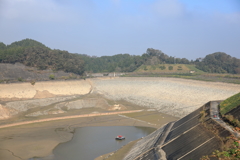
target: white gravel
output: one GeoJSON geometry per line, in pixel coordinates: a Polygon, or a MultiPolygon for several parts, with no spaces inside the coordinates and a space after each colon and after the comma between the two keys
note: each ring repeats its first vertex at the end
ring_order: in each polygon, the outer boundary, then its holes
{"type": "Polygon", "coordinates": [[[92,79],[94,87],[94,91],[103,95],[110,99],[117,100],[121,100],[121,99],[149,108],[154,108],[164,113],[179,117],[182,117],[189,113],[198,108],[209,101],[214,100],[223,100],[239,92],[240,92],[240,85],[216,82],[206,82],[202,81],[190,80],[174,78],[141,78],[128,78],[102,79],[92,79]]]}
{"type": "Polygon", "coordinates": [[[20,112],[26,111],[32,108],[41,107],[53,104],[59,102],[60,102],[64,101],[69,100],[77,97],[75,96],[68,96],[64,97],[56,97],[52,98],[38,99],[31,100],[19,101],[10,102],[6,103],[5,107],[11,110],[11,115],[14,115],[19,113],[20,112]]]}

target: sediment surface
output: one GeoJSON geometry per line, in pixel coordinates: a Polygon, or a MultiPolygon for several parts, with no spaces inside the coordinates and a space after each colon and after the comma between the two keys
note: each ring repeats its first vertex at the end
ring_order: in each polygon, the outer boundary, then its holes
{"type": "Polygon", "coordinates": [[[76,80],[74,81],[53,81],[37,82],[33,85],[30,83],[20,83],[4,84],[0,84],[0,100],[22,99],[41,98],[47,98],[56,96],[69,95],[79,95],[86,94],[90,91],[91,87],[90,83],[88,81],[82,80],[76,80]]]}
{"type": "Polygon", "coordinates": [[[118,100],[122,99],[138,105],[150,108],[155,108],[159,111],[168,114],[179,117],[183,117],[201,106],[209,101],[216,100],[223,100],[239,92],[240,90],[240,85],[236,84],[223,83],[219,82],[210,82],[191,80],[172,78],[141,78],[129,78],[103,79],[92,79],[93,84],[94,88],[94,92],[102,94],[106,97],[110,99],[118,100]]]}
{"type": "Polygon", "coordinates": [[[35,156],[40,157],[49,155],[54,147],[61,142],[65,142],[71,139],[74,128],[86,126],[106,126],[113,125],[148,126],[158,128],[164,124],[177,119],[176,117],[182,117],[203,105],[208,101],[225,99],[239,92],[240,90],[240,85],[215,82],[207,82],[183,79],[165,78],[98,78],[94,79],[69,81],[53,81],[37,82],[33,85],[29,83],[0,84],[0,121],[1,125],[27,121],[65,116],[110,112],[115,111],[134,110],[143,109],[144,112],[131,113],[127,114],[101,117],[94,117],[63,120],[24,125],[0,129],[0,159],[27,159],[35,156]]]}
{"type": "Polygon", "coordinates": [[[99,104],[105,104],[105,108],[110,106],[105,101],[98,98],[83,99],[79,98],[76,101],[76,96],[83,95],[90,93],[90,95],[95,94],[99,94],[108,99],[115,101],[124,100],[143,107],[156,109],[160,112],[168,114],[177,117],[183,117],[201,106],[208,101],[217,100],[223,100],[239,92],[240,88],[240,84],[233,84],[217,82],[209,82],[172,78],[141,78],[108,78],[68,81],[56,81],[36,82],[35,86],[28,83],[0,84],[0,100],[0,119],[6,119],[21,112],[25,112],[31,109],[35,108],[35,109],[30,112],[26,113],[30,116],[65,113],[66,110],[73,109],[79,109],[89,107],[93,107],[99,104]],[[12,102],[3,102],[6,101],[10,101],[12,100],[19,100],[12,102]],[[42,107],[41,111],[36,108],[42,107]],[[68,101],[71,99],[75,99],[70,102],[68,101]],[[51,106],[52,107],[44,107],[45,106],[51,106]]]}

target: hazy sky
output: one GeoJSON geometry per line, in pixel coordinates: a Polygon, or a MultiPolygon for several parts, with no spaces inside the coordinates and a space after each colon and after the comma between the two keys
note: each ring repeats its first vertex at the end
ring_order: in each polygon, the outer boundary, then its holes
{"type": "Polygon", "coordinates": [[[100,56],[105,55],[113,55],[123,53],[128,53],[132,55],[141,55],[149,48],[159,49],[170,56],[175,56],[181,58],[195,59],[199,57],[204,57],[209,54],[219,51],[224,52],[235,57],[240,58],[240,0],[0,0],[0,41],[7,44],[27,38],[33,39],[38,41],[53,49],[57,49],[66,50],[72,53],[77,53],[100,56]]]}

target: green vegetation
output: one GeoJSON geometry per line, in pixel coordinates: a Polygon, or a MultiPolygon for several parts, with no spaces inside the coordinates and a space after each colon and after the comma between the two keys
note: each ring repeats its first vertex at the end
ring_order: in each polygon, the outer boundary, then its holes
{"type": "Polygon", "coordinates": [[[195,64],[185,64],[185,65],[189,70],[194,71],[198,73],[205,73],[201,70],[197,69],[195,64]]]}
{"type": "Polygon", "coordinates": [[[32,80],[30,81],[31,85],[35,85],[36,81],[34,80],[32,80]]]}
{"type": "Polygon", "coordinates": [[[239,160],[240,158],[240,148],[239,139],[234,137],[235,136],[232,136],[227,138],[228,140],[225,145],[224,148],[224,150],[222,151],[217,150],[213,152],[213,154],[209,156],[204,156],[200,159],[203,160],[210,160],[212,156],[213,157],[214,157],[220,160],[239,160]]]}
{"type": "Polygon", "coordinates": [[[206,74],[208,73],[202,74],[198,72],[192,73],[187,73],[182,71],[180,72],[173,72],[175,71],[170,72],[169,70],[162,70],[166,72],[158,72],[158,70],[149,72],[143,72],[138,70],[135,72],[129,73],[123,76],[126,77],[167,77],[180,78],[196,80],[204,81],[219,82],[229,83],[240,84],[240,75],[233,76],[229,74],[230,77],[233,77],[231,78],[225,78],[226,74],[206,74]]]}
{"type": "Polygon", "coordinates": [[[239,106],[240,104],[240,93],[239,93],[237,94],[236,94],[232,96],[220,103],[220,111],[222,115],[223,115],[235,108],[239,106]]]}
{"type": "Polygon", "coordinates": [[[118,55],[111,56],[93,57],[91,57],[87,55],[79,55],[85,62],[85,69],[86,71],[91,73],[106,72],[132,72],[137,69],[137,68],[143,64],[143,58],[142,60],[141,56],[134,56],[127,54],[116,54],[118,55]]]}
{"type": "Polygon", "coordinates": [[[41,43],[30,39],[26,39],[21,41],[15,42],[7,46],[2,43],[0,43],[0,63],[15,63],[17,62],[22,63],[27,66],[35,67],[41,70],[49,69],[56,70],[62,70],[66,72],[70,72],[75,73],[81,75],[84,73],[84,62],[80,57],[79,55],[75,54],[68,53],[67,51],[56,50],[52,50],[41,43]]]}
{"type": "Polygon", "coordinates": [[[19,82],[22,82],[23,80],[20,76],[18,79],[19,82]]]}
{"type": "Polygon", "coordinates": [[[240,121],[237,119],[232,116],[234,115],[228,114],[226,115],[224,115],[224,121],[225,121],[231,125],[231,126],[240,128],[240,121]]]}
{"type": "Polygon", "coordinates": [[[179,59],[181,58],[176,58],[169,56],[165,54],[161,51],[156,49],[150,48],[148,48],[146,52],[140,56],[125,54],[118,54],[113,56],[91,57],[87,55],[80,55],[80,56],[85,62],[85,69],[86,71],[91,73],[91,72],[95,73],[100,72],[132,72],[136,70],[141,66],[145,71],[152,70],[158,70],[159,65],[162,64],[162,65],[161,69],[164,70],[165,68],[164,64],[172,64],[177,63],[186,64],[190,64],[190,61],[185,58],[179,59]]]}
{"type": "Polygon", "coordinates": [[[158,73],[182,73],[189,74],[191,70],[188,67],[188,65],[182,64],[181,65],[177,64],[158,64],[156,65],[143,65],[139,67],[139,68],[134,71],[134,72],[139,73],[146,73],[147,70],[147,72],[158,73]]]}
{"type": "Polygon", "coordinates": [[[163,66],[159,66],[159,67],[161,70],[165,70],[166,68],[164,65],[163,66]]]}
{"type": "Polygon", "coordinates": [[[178,69],[176,70],[182,70],[182,66],[178,66],[178,69]]]}
{"type": "Polygon", "coordinates": [[[154,65],[153,65],[150,67],[154,70],[156,70],[156,66],[154,65]]]}
{"type": "Polygon", "coordinates": [[[55,78],[55,76],[51,74],[50,76],[49,74],[49,79],[52,80],[56,79],[55,78]]]}
{"type": "Polygon", "coordinates": [[[226,54],[226,53],[221,52],[217,52],[215,53],[207,55],[201,62],[198,58],[196,61],[196,68],[197,68],[203,71],[213,73],[225,73],[240,74],[240,59],[234,58],[236,57],[231,57],[231,56],[226,54]]]}
{"type": "Polygon", "coordinates": [[[201,111],[200,112],[200,118],[199,120],[202,124],[205,120],[205,118],[207,114],[205,109],[201,111]]]}
{"type": "MultiPolygon", "coordinates": [[[[74,73],[82,76],[84,72],[93,73],[106,72],[104,73],[113,72],[135,72],[133,71],[141,72],[142,69],[145,72],[158,72],[169,73],[167,72],[176,73],[184,73],[186,74],[190,72],[195,74],[193,75],[202,74],[207,72],[214,73],[223,73],[240,74],[240,59],[235,58],[222,52],[218,52],[207,55],[204,59],[199,58],[194,61],[193,60],[189,61],[188,59],[184,58],[178,58],[170,56],[164,53],[160,50],[149,48],[141,55],[119,54],[111,56],[105,56],[99,57],[93,56],[89,56],[85,54],[73,54],[66,51],[56,50],[57,49],[52,50],[41,43],[31,39],[25,39],[20,41],[15,42],[9,45],[5,45],[4,43],[0,42],[0,63],[17,63],[15,62],[23,63],[24,65],[38,68],[39,70],[43,70],[50,69],[54,71],[62,70],[62,71],[74,73]]],[[[231,77],[225,77],[228,78],[233,78],[231,77]]]]}
{"type": "Polygon", "coordinates": [[[0,42],[0,49],[5,49],[6,47],[6,45],[4,43],[0,42]]]}
{"type": "Polygon", "coordinates": [[[144,69],[145,71],[148,70],[146,65],[144,65],[144,69]]]}

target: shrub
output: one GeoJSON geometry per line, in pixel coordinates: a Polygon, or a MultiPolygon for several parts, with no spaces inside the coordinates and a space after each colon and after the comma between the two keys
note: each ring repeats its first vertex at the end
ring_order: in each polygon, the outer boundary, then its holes
{"type": "Polygon", "coordinates": [[[145,71],[148,70],[146,65],[145,67],[144,65],[144,69],[145,71]]]}
{"type": "Polygon", "coordinates": [[[55,77],[52,73],[50,76],[49,74],[49,79],[52,80],[56,79],[55,78],[55,77]]]}
{"type": "Polygon", "coordinates": [[[169,66],[168,68],[169,70],[173,70],[173,66],[169,66]]]}
{"type": "Polygon", "coordinates": [[[22,82],[24,80],[20,77],[19,76],[18,81],[22,82]]]}
{"type": "Polygon", "coordinates": [[[34,80],[33,79],[30,83],[32,84],[30,85],[35,85],[36,81],[34,80]]]}
{"type": "Polygon", "coordinates": [[[164,66],[160,66],[158,67],[162,70],[166,69],[166,67],[164,66]]]}

